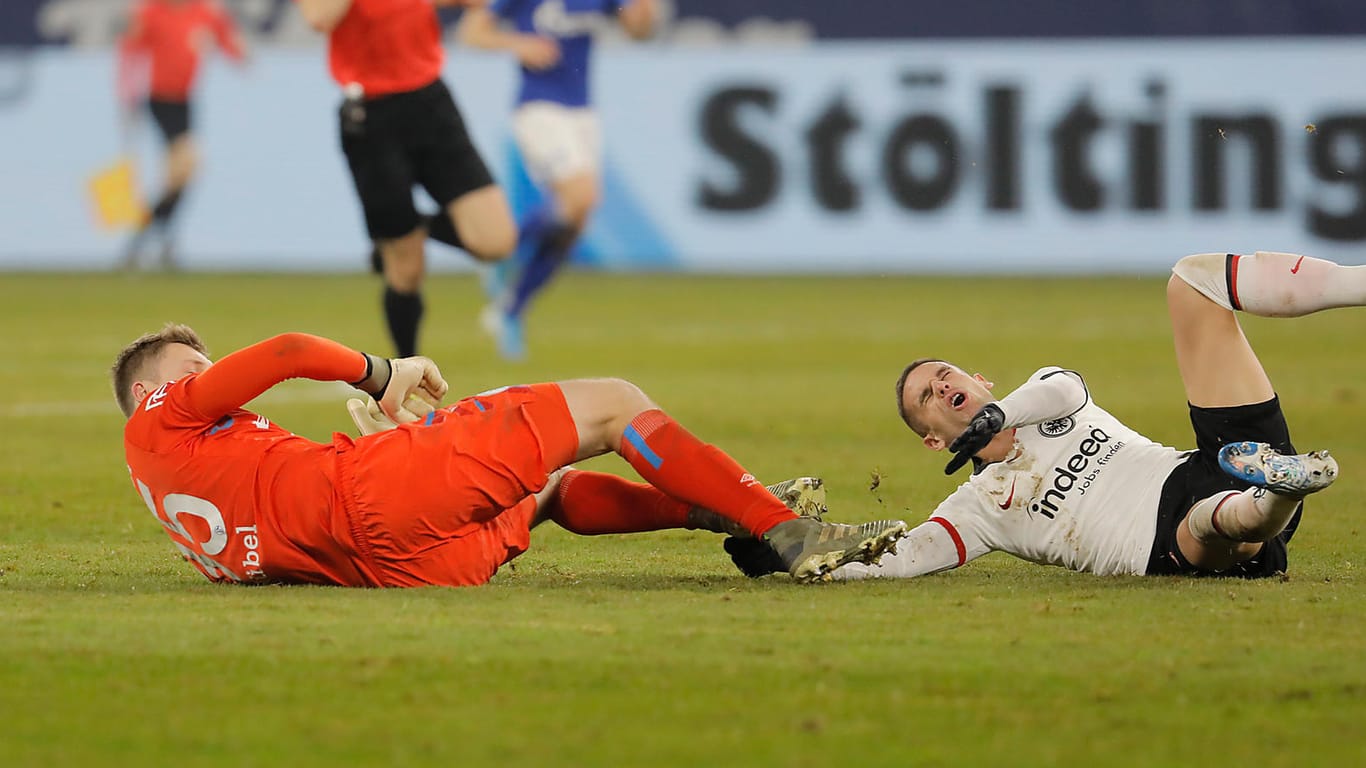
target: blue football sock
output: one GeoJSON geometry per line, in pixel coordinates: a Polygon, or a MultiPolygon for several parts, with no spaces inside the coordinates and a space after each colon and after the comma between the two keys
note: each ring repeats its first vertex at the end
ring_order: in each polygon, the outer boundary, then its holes
{"type": "Polygon", "coordinates": [[[569,253],[575,233],[573,228],[555,219],[547,206],[540,206],[529,215],[523,225],[521,235],[530,252],[529,260],[524,264],[513,288],[511,299],[504,312],[509,316],[520,317],[529,302],[550,280],[553,276],[569,259],[569,253]]]}

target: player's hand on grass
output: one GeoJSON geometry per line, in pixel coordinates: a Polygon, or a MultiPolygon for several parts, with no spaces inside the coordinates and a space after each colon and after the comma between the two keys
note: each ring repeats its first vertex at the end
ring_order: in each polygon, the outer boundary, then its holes
{"type": "Polygon", "coordinates": [[[378,404],[381,411],[395,423],[402,424],[424,417],[438,406],[448,390],[448,386],[434,362],[427,358],[418,356],[391,360],[391,375],[378,404]]]}
{"type": "Polygon", "coordinates": [[[955,454],[945,467],[945,475],[952,475],[968,462],[974,456],[988,445],[995,436],[1003,428],[1005,416],[1001,408],[994,403],[989,403],[976,413],[966,429],[949,445],[949,450],[955,454]]]}

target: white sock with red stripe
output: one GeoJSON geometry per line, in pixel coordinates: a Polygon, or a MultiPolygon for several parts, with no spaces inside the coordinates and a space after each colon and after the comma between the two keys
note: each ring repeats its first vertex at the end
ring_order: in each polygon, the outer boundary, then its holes
{"type": "Polygon", "coordinates": [[[1282,495],[1259,488],[1252,488],[1241,492],[1231,491],[1215,495],[1202,500],[1192,507],[1186,518],[1186,524],[1191,534],[1200,542],[1208,544],[1218,541],[1263,542],[1272,539],[1284,529],[1301,503],[1301,499],[1282,495]]]}
{"type": "Polygon", "coordinates": [[[1211,253],[1183,257],[1173,268],[1173,272],[1209,299],[1226,308],[1265,317],[1296,317],[1331,308],[1366,305],[1366,266],[1342,266],[1330,261],[1296,254],[1259,251],[1249,256],[1211,253]]]}

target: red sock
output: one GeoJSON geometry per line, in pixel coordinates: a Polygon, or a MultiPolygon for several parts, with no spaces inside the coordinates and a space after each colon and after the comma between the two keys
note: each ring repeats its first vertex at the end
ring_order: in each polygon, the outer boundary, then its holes
{"type": "Polygon", "coordinates": [[[632,482],[610,474],[570,470],[561,479],[557,496],[558,503],[551,517],[560,526],[576,534],[589,535],[642,532],[685,527],[690,504],[671,498],[650,485],[632,482]]]}
{"type": "Polygon", "coordinates": [[[716,447],[703,443],[661,410],[651,409],[636,416],[625,431],[619,452],[648,483],[674,499],[712,510],[744,527],[758,537],[776,525],[798,517],[730,457],[716,447]]]}

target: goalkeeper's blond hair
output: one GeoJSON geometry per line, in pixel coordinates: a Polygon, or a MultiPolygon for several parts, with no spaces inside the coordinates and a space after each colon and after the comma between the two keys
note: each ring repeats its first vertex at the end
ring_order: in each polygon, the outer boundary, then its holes
{"type": "Polygon", "coordinates": [[[131,416],[137,405],[130,390],[133,382],[146,376],[159,359],[163,350],[172,343],[185,344],[208,357],[207,349],[197,333],[187,325],[176,323],[167,323],[160,331],[145,334],[127,345],[119,354],[110,371],[116,400],[125,417],[131,416]]]}

